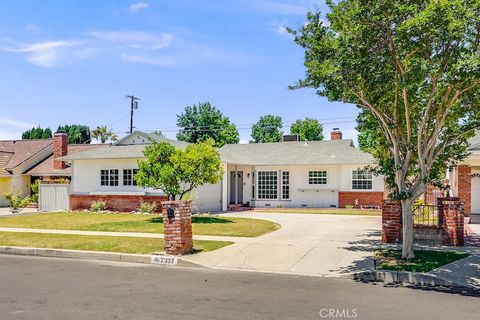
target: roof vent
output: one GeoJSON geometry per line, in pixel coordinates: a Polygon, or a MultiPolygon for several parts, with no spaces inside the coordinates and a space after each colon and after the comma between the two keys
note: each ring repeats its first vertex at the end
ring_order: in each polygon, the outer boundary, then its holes
{"type": "Polygon", "coordinates": [[[300,136],[297,134],[291,134],[289,135],[283,135],[282,140],[284,142],[300,141],[300,136]]]}

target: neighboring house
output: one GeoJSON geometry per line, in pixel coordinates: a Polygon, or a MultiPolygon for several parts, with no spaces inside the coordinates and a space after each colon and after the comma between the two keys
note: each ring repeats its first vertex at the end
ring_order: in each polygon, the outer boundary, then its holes
{"type": "Polygon", "coordinates": [[[470,214],[480,214],[480,131],[478,131],[476,135],[470,140],[469,157],[460,163],[448,176],[449,183],[451,186],[453,195],[460,197],[464,204],[464,208],[466,216],[470,216],[470,214]]]}
{"type": "MultiPolygon", "coordinates": [[[[222,181],[214,185],[207,185],[197,189],[198,197],[195,205],[199,211],[215,211],[226,210],[229,206],[276,207],[343,207],[347,205],[371,205],[380,206],[384,195],[384,182],[382,177],[376,177],[361,168],[374,163],[372,157],[354,147],[352,140],[343,140],[340,130],[334,130],[331,135],[331,140],[311,142],[295,141],[275,143],[226,145],[219,149],[222,159],[225,171],[222,181]]],[[[93,200],[106,200],[111,209],[122,211],[134,210],[142,200],[154,200],[161,201],[166,198],[159,191],[141,188],[136,185],[133,177],[136,173],[138,160],[144,159],[143,150],[152,141],[166,141],[177,147],[184,148],[188,143],[166,139],[157,135],[140,132],[134,132],[109,147],[68,155],[62,159],[72,164],[73,170],[70,201],[73,210],[88,208],[93,200]]]]}
{"type": "Polygon", "coordinates": [[[70,178],[71,174],[71,168],[62,161],[57,161],[60,157],[92,149],[100,148],[106,146],[97,144],[68,145],[68,138],[66,134],[60,133],[56,133],[53,139],[25,140],[16,140],[0,141],[0,207],[8,205],[3,195],[5,192],[18,191],[22,196],[26,196],[30,194],[30,186],[36,179],[49,180],[59,178],[70,178]]]}

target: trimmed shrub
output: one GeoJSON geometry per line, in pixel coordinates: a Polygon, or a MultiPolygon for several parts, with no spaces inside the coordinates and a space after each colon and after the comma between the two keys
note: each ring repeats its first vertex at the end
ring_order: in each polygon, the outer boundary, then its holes
{"type": "Polygon", "coordinates": [[[143,213],[150,213],[150,214],[155,212],[158,206],[157,202],[149,202],[141,201],[141,202],[137,211],[143,213]]]}
{"type": "Polygon", "coordinates": [[[9,208],[12,214],[13,213],[18,213],[22,211],[31,201],[31,199],[29,196],[25,197],[22,197],[18,191],[12,191],[14,192],[10,192],[4,193],[4,195],[9,204],[9,208]]]}
{"type": "Polygon", "coordinates": [[[96,212],[105,211],[107,207],[106,201],[92,201],[90,208],[91,211],[96,212]]]}

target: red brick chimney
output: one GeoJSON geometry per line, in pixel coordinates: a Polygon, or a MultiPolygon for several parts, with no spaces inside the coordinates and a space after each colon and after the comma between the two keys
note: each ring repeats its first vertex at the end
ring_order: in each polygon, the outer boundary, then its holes
{"type": "Polygon", "coordinates": [[[62,133],[58,132],[54,134],[54,170],[61,170],[66,168],[66,164],[64,162],[56,159],[67,155],[68,151],[68,137],[66,133],[62,133]]]}
{"type": "Polygon", "coordinates": [[[339,128],[333,128],[333,131],[331,133],[331,140],[342,140],[342,133],[339,128]]]}

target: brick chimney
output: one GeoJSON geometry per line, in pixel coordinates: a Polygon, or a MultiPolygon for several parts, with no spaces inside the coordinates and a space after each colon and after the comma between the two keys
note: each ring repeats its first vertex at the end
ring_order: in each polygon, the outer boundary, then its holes
{"type": "Polygon", "coordinates": [[[67,155],[68,151],[68,137],[66,133],[56,132],[54,135],[54,170],[61,170],[66,168],[66,164],[64,162],[56,159],[67,155]]]}
{"type": "Polygon", "coordinates": [[[339,128],[333,128],[333,131],[331,133],[331,140],[342,140],[342,133],[339,128]]]}

